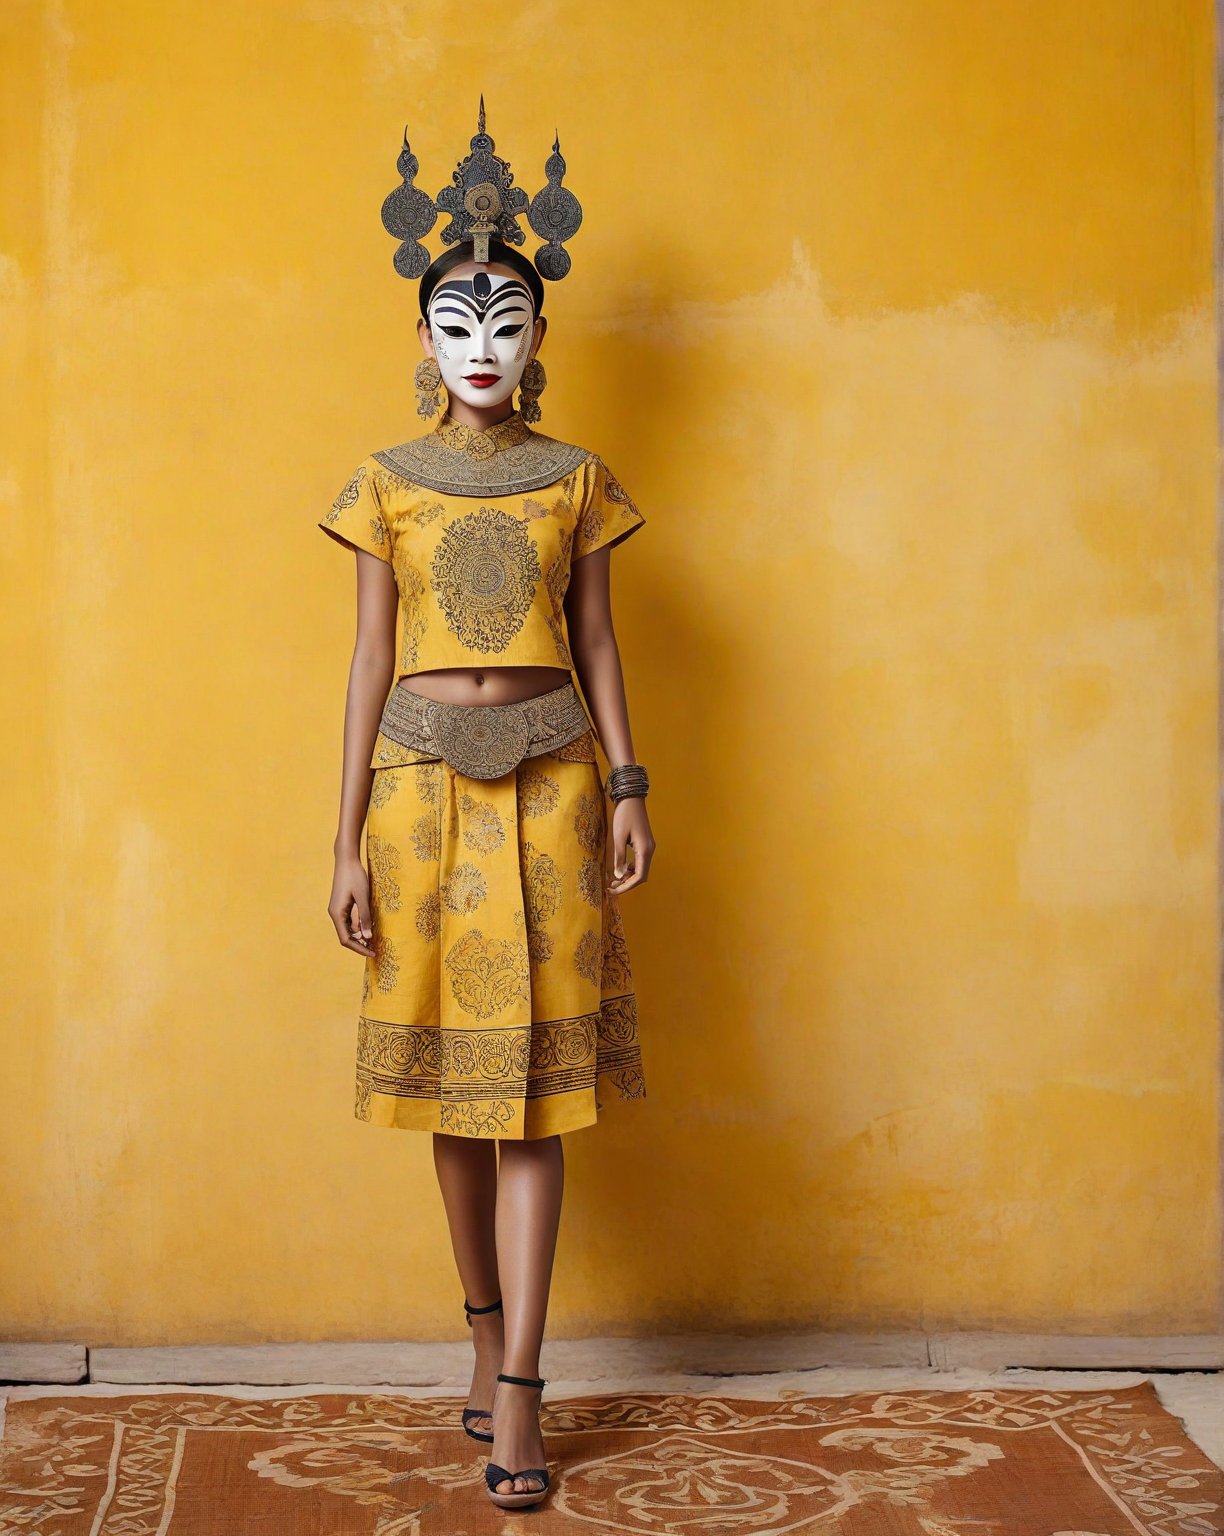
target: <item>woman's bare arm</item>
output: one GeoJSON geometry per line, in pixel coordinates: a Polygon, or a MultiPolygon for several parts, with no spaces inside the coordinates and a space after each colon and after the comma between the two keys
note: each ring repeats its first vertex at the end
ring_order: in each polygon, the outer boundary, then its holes
{"type": "Polygon", "coordinates": [[[367,814],[373,774],[369,765],[383,707],[395,675],[395,634],[398,592],[390,564],[363,550],[357,550],[357,630],[346,695],[342,782],[338,826],[334,844],[335,874],[328,909],[342,945],[364,955],[372,956],[368,877],[360,861],[361,834],[367,814]]]}
{"type": "MultiPolygon", "coordinates": [[[[611,767],[635,761],[621,663],[612,620],[610,584],[610,544],[574,560],[564,605],[572,659],[601,744],[611,767]]],[[[643,798],[634,796],[614,803],[610,843],[611,866],[608,890],[618,895],[646,881],[655,845],[643,798]],[[633,866],[627,865],[627,848],[633,848],[633,866]]]]}

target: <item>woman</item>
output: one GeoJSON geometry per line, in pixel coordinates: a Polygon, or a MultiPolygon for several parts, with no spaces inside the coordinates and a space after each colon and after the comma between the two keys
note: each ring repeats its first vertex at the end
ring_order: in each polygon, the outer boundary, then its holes
{"type": "Polygon", "coordinates": [[[645,520],[599,456],[532,430],[545,377],[536,357],[546,330],[540,274],[562,277],[570,264],[557,233],[576,223],[557,145],[529,217],[549,227],[534,267],[509,244],[526,201],[484,130],[483,100],[479,134],[437,207],[451,212],[453,249],[431,264],[418,241],[436,208],[411,182],[418,166],[406,143],[399,164],[405,183],[384,204],[384,224],[403,239],[395,264],[403,276],[420,276],[420,415],[437,423],[425,435],[367,457],[319,525],[357,552],[358,625],[345,709],[343,782],[330,911],[340,942],[367,960],[358,1042],[356,1116],[374,1125],[428,1130],[477,1358],[463,1428],[494,1447],[485,1478],[491,1499],[505,1508],[538,1503],[549,1486],[539,1421],[539,1363],[563,1189],[562,1133],[596,1122],[600,1089],[626,1101],[645,1098],[632,978],[617,898],[647,880],[654,846],[644,801],[649,779],[634,755],[610,605],[609,552],[645,520]],[[595,735],[610,764],[608,819],[595,735]],[[368,876],[358,855],[365,822],[368,876]]]}

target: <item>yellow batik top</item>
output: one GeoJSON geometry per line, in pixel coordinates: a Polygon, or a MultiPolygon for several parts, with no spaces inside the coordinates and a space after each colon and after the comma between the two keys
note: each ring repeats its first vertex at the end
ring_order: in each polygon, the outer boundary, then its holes
{"type": "Polygon", "coordinates": [[[597,549],[621,542],[646,520],[599,455],[533,431],[517,412],[485,431],[477,431],[444,414],[431,432],[364,458],[318,525],[335,539],[390,563],[398,587],[401,631],[398,677],[436,668],[525,665],[573,667],[562,608],[574,561],[597,549]]]}

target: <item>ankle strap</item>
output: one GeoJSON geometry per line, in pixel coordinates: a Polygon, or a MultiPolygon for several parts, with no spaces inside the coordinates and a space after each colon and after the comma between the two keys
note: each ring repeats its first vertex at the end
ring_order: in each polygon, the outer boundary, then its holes
{"type": "Polygon", "coordinates": [[[503,1303],[502,1298],[487,1306],[479,1307],[474,1307],[469,1304],[465,1297],[464,1304],[465,1311],[472,1314],[481,1314],[494,1311],[502,1307],[503,1303]]]}
{"type": "Polygon", "coordinates": [[[543,1378],[527,1378],[498,1372],[497,1381],[543,1388],[546,1383],[543,1378]]]}

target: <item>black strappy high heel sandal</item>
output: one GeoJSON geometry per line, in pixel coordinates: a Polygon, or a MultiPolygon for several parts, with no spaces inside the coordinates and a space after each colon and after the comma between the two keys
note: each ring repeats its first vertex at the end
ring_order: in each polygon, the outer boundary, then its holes
{"type": "MultiPolygon", "coordinates": [[[[485,1468],[486,1484],[490,1499],[501,1508],[517,1508],[536,1504],[542,1500],[549,1488],[549,1473],[546,1467],[530,1468],[512,1472],[490,1461],[485,1468]],[[497,1492],[497,1483],[506,1480],[512,1480],[517,1477],[538,1479],[542,1484],[541,1488],[507,1493],[497,1492]]],[[[546,1380],[539,1378],[527,1378],[499,1373],[496,1381],[524,1385],[542,1390],[546,1380]]]]}
{"type": "MultiPolygon", "coordinates": [[[[464,1430],[470,1437],[491,1444],[494,1438],[491,1432],[473,1429],[469,1421],[481,1417],[492,1417],[491,1411],[472,1407],[463,1408],[461,1417],[464,1430]]],[[[484,1307],[472,1307],[464,1298],[464,1306],[467,1325],[472,1326],[472,1315],[493,1312],[502,1308],[503,1303],[501,1297],[494,1303],[484,1307]]]]}

